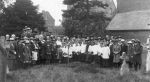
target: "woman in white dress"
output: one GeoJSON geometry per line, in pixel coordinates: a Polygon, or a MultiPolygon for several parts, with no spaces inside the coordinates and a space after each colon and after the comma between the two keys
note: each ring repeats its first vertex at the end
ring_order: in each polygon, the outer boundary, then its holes
{"type": "Polygon", "coordinates": [[[85,52],[86,50],[86,44],[83,42],[82,41],[81,48],[81,62],[85,62],[86,56],[85,52]]]}
{"type": "Polygon", "coordinates": [[[146,62],[146,71],[147,73],[150,72],[150,35],[147,39],[147,48],[148,50],[146,62]]]}
{"type": "Polygon", "coordinates": [[[104,67],[108,67],[109,66],[109,62],[110,50],[109,45],[108,47],[106,43],[104,43],[101,49],[102,56],[101,54],[103,61],[102,59],[102,64],[104,67]]]}

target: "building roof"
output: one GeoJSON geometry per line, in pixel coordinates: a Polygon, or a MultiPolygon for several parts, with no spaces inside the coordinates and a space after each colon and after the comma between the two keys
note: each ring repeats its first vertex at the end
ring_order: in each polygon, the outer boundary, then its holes
{"type": "Polygon", "coordinates": [[[143,10],[141,11],[135,11],[123,13],[120,13],[116,14],[116,15],[112,20],[106,29],[107,30],[150,30],[150,10],[143,10]]]}
{"type": "Polygon", "coordinates": [[[117,4],[118,8],[117,6],[118,12],[118,13],[122,13],[131,11],[144,10],[150,9],[150,0],[117,0],[117,4]]]}

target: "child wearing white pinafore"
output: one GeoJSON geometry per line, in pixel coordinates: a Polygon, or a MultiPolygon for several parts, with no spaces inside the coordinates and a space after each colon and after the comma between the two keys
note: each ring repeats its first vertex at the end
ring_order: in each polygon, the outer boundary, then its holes
{"type": "Polygon", "coordinates": [[[121,57],[119,58],[123,59],[123,62],[120,69],[120,74],[121,76],[129,73],[129,67],[127,63],[126,62],[128,59],[128,57],[126,53],[124,52],[123,52],[121,57]]]}

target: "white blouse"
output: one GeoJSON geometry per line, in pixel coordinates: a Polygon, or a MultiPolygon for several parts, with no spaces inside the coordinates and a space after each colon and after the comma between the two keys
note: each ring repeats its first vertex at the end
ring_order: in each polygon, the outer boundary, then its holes
{"type": "Polygon", "coordinates": [[[86,44],[81,44],[81,53],[85,53],[86,49],[86,44]]]}
{"type": "Polygon", "coordinates": [[[110,52],[110,48],[107,46],[108,47],[103,47],[101,48],[102,56],[103,59],[109,59],[110,52]]]}

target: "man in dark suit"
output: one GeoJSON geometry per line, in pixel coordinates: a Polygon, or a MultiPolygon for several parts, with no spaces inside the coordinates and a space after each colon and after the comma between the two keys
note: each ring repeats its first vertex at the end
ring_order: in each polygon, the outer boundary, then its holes
{"type": "Polygon", "coordinates": [[[133,58],[134,68],[136,70],[140,70],[141,68],[142,61],[141,54],[142,56],[143,47],[140,42],[139,40],[136,40],[134,44],[134,45],[133,49],[134,47],[133,51],[134,50],[133,54],[134,54],[133,58]]]}

